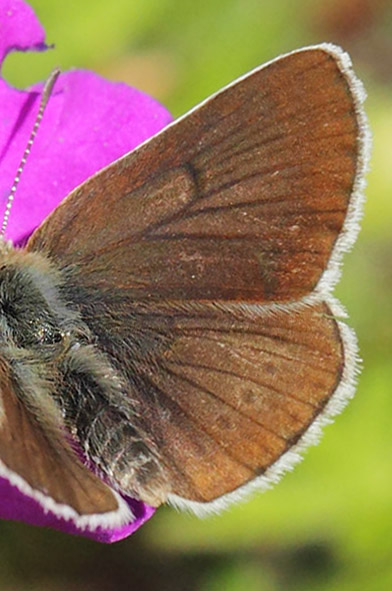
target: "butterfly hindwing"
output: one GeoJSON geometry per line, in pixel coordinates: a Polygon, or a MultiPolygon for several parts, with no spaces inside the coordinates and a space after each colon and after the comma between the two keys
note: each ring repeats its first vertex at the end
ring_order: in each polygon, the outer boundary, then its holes
{"type": "Polygon", "coordinates": [[[143,486],[157,498],[180,498],[187,501],[208,503],[265,474],[265,482],[269,482],[268,470],[286,453],[301,440],[312,424],[323,416],[331,398],[335,399],[331,413],[336,411],[342,401],[342,389],[350,385],[353,369],[351,360],[345,358],[352,347],[327,304],[320,303],[287,311],[262,312],[259,307],[214,306],[210,304],[176,306],[167,302],[157,303],[139,302],[129,306],[118,293],[87,292],[83,292],[85,312],[100,349],[116,368],[124,383],[128,383],[133,402],[140,409],[138,424],[156,450],[166,481],[165,487],[154,477],[150,480],[136,470],[134,489],[143,498],[143,486]],[[116,307],[111,306],[112,297],[116,302],[116,307]]]}
{"type": "Polygon", "coordinates": [[[0,405],[1,409],[0,430],[0,475],[6,478],[23,493],[37,502],[44,510],[64,519],[73,521],[76,526],[94,529],[98,526],[118,525],[125,522],[131,518],[131,514],[126,504],[121,497],[100,480],[94,473],[84,466],[72,449],[57,409],[46,392],[35,392],[36,398],[34,402],[26,396],[26,388],[20,389],[10,366],[5,359],[0,358],[0,405]]]}

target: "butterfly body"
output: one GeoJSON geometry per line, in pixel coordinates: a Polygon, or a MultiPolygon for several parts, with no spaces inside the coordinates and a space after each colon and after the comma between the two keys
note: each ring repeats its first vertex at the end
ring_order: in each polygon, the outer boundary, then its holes
{"type": "MultiPolygon", "coordinates": [[[[156,458],[148,447],[145,434],[134,427],[137,414],[128,382],[97,347],[95,338],[76,310],[72,310],[62,294],[63,275],[42,255],[9,248],[3,248],[0,267],[0,353],[19,400],[30,408],[34,408],[42,434],[49,439],[53,432],[69,431],[79,449],[95,468],[117,488],[133,496],[138,496],[138,479],[146,481],[146,474],[156,479],[159,468],[156,458]]],[[[159,504],[165,500],[162,496],[157,499],[150,495],[149,502],[159,504]]]]}

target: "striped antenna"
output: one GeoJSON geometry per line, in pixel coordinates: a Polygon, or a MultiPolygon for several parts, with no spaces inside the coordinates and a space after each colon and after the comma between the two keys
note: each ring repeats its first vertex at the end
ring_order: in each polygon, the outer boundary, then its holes
{"type": "Polygon", "coordinates": [[[44,112],[50,97],[55,83],[61,71],[56,67],[50,74],[44,86],[41,96],[40,104],[36,119],[34,124],[28,141],[23,155],[16,173],[7,201],[0,232],[0,237],[3,238],[8,224],[10,213],[16,192],[22,173],[36,136],[38,130],[43,117],[44,112]]]}

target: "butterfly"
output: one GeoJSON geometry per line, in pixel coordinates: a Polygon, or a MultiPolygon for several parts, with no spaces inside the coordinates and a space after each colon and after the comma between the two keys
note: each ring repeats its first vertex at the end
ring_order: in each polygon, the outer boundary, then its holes
{"type": "Polygon", "coordinates": [[[131,518],[124,494],[156,507],[166,502],[201,515],[221,509],[252,491],[267,488],[299,460],[301,451],[318,437],[320,428],[353,395],[357,353],[355,334],[341,321],[342,309],[331,293],[337,280],[342,254],[352,245],[357,233],[369,142],[362,86],[351,69],[349,57],[338,47],[326,43],[289,53],[243,76],[72,191],[33,234],[23,250],[2,242],[0,254],[0,474],[54,515],[91,529],[122,524],[131,518]]]}

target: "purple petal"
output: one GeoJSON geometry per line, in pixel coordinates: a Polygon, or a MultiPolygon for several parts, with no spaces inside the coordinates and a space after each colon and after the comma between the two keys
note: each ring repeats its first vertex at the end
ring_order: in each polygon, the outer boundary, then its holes
{"type": "Polygon", "coordinates": [[[155,510],[141,502],[130,498],[126,498],[134,516],[135,520],[121,527],[110,529],[97,528],[93,531],[77,528],[73,522],[61,519],[50,512],[44,512],[40,504],[33,499],[21,493],[18,489],[13,486],[4,478],[0,478],[0,519],[13,520],[20,521],[34,525],[53,528],[70,534],[83,536],[104,543],[112,543],[128,537],[153,515],[155,510]]]}
{"type": "MultiPolygon", "coordinates": [[[[141,92],[122,83],[110,83],[92,72],[76,70],[62,74],[56,84],[19,185],[7,230],[7,237],[18,243],[29,235],[64,197],[74,188],[98,170],[124,154],[165,126],[171,119],[167,111],[154,100],[141,92]]],[[[9,87],[4,81],[0,79],[0,101],[1,107],[0,130],[0,203],[4,206],[17,169],[30,135],[39,105],[41,84],[28,91],[20,91],[9,87]]]]}
{"type": "Polygon", "coordinates": [[[0,63],[2,63],[6,55],[13,50],[27,50],[29,49],[42,50],[47,47],[44,42],[45,36],[44,30],[30,6],[20,0],[0,0],[0,21],[1,25],[0,44],[0,63]]]}
{"type": "MultiPolygon", "coordinates": [[[[61,200],[74,188],[94,173],[157,132],[171,121],[171,115],[152,98],[122,83],[110,83],[92,72],[76,70],[62,74],[57,81],[17,190],[7,229],[7,237],[18,243],[23,242],[61,200]]],[[[32,130],[39,104],[41,83],[26,91],[15,90],[0,78],[0,207],[4,207],[23,153],[32,130]]],[[[33,524],[52,527],[70,533],[82,535],[103,542],[113,542],[128,536],[153,514],[154,510],[138,501],[127,499],[136,518],[133,522],[120,528],[90,531],[77,529],[72,523],[45,512],[36,501],[24,495],[4,478],[0,478],[0,518],[18,520],[33,524]]],[[[2,60],[11,50],[45,49],[44,31],[30,7],[19,0],[0,0],[0,54],[2,60]]]]}

